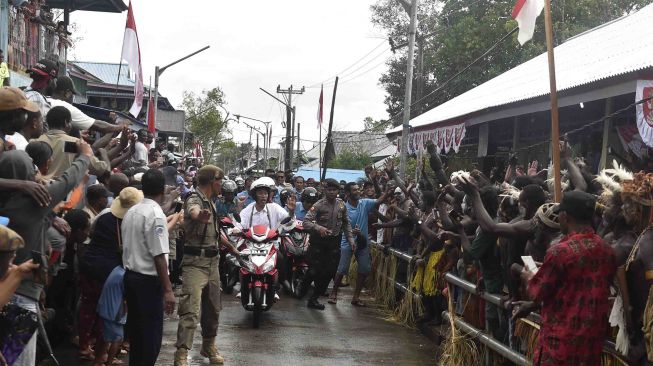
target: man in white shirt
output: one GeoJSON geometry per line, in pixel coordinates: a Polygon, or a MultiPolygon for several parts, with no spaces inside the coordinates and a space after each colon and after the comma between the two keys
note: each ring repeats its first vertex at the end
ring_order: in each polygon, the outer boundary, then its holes
{"type": "Polygon", "coordinates": [[[142,129],[137,132],[137,140],[135,144],[135,151],[132,160],[136,166],[147,166],[149,161],[148,156],[148,152],[147,148],[145,144],[148,140],[148,130],[142,129]]]}
{"type": "Polygon", "coordinates": [[[104,133],[121,132],[124,126],[110,123],[92,118],[81,111],[76,107],[72,105],[73,100],[73,96],[78,94],[70,77],[64,76],[60,76],[57,80],[55,88],[51,98],[46,99],[50,103],[51,107],[62,106],[70,111],[72,119],[72,126],[79,130],[92,130],[104,133]]]}
{"type": "Polygon", "coordinates": [[[43,133],[43,117],[40,111],[36,112],[27,112],[27,119],[21,130],[16,132],[12,135],[7,135],[5,140],[12,142],[16,148],[16,150],[24,151],[30,140],[39,138],[43,133]]]}
{"type": "Polygon", "coordinates": [[[168,274],[168,263],[169,244],[166,217],[160,206],[164,198],[165,178],[160,170],[152,169],[144,173],[141,182],[145,199],[128,210],[124,218],[121,227],[123,246],[123,261],[126,272],[124,279],[126,299],[129,310],[127,326],[131,348],[129,366],[154,366],[161,348],[164,305],[166,314],[171,315],[174,310],[175,300],[168,274]]]}
{"type": "Polygon", "coordinates": [[[289,216],[288,212],[282,207],[276,203],[268,203],[271,192],[270,186],[275,184],[271,178],[266,177],[262,177],[253,182],[250,189],[250,196],[256,200],[240,212],[241,221],[240,226],[244,231],[256,225],[265,225],[275,230],[278,228],[282,220],[289,216]]]}

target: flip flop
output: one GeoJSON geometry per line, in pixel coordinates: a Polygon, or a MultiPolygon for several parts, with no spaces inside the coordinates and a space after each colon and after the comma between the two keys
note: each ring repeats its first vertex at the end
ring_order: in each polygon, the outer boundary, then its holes
{"type": "Polygon", "coordinates": [[[337,295],[335,296],[330,296],[328,300],[326,301],[330,304],[337,304],[337,295]]]}
{"type": "Polygon", "coordinates": [[[358,307],[365,307],[366,305],[360,300],[352,300],[351,303],[351,305],[358,307]]]}

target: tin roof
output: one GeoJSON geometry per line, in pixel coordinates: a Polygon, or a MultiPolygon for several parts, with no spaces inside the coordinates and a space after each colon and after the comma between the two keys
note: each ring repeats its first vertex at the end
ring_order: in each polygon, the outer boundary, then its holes
{"type": "Polygon", "coordinates": [[[71,62],[80,67],[101,80],[105,83],[115,85],[118,80],[118,74],[120,69],[120,75],[119,86],[125,86],[134,87],[134,82],[133,78],[130,78],[128,64],[124,63],[121,68],[119,63],[114,63],[92,62],[76,61],[71,62]]]}
{"type": "Polygon", "coordinates": [[[65,0],[48,0],[47,3],[50,7],[63,9],[67,7],[72,7],[71,11],[78,10],[85,11],[106,12],[119,13],[127,10],[127,5],[121,0],[79,0],[68,2],[65,0]]]}
{"type": "MultiPolygon", "coordinates": [[[[653,5],[649,5],[636,12],[600,26],[572,38],[555,48],[556,75],[558,92],[621,75],[653,67],[653,32],[651,32],[651,19],[653,19],[653,5]]],[[[410,124],[413,128],[452,120],[492,108],[547,95],[550,93],[547,53],[544,53],[440,105],[412,119],[410,124]]],[[[391,134],[401,131],[401,126],[386,132],[391,134]]]]}

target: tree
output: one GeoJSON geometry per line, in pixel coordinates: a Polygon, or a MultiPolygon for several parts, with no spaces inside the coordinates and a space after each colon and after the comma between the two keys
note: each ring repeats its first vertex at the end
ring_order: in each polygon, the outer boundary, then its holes
{"type": "MultiPolygon", "coordinates": [[[[534,39],[521,48],[518,44],[514,33],[512,40],[503,43],[493,52],[486,56],[477,64],[432,95],[417,103],[420,95],[427,95],[480,56],[507,33],[518,25],[510,16],[515,0],[470,1],[466,0],[419,0],[417,45],[423,48],[424,62],[422,75],[414,73],[416,79],[413,84],[413,105],[411,117],[445,102],[522,63],[546,51],[543,16],[538,21],[534,39]],[[422,90],[417,89],[422,85],[422,90]]],[[[573,36],[650,4],[653,0],[565,0],[554,2],[552,11],[555,33],[555,43],[559,44],[573,36]]],[[[408,16],[397,0],[380,0],[371,7],[373,25],[382,29],[396,46],[405,44],[408,32],[408,16]]],[[[405,85],[407,47],[400,47],[393,58],[388,61],[388,69],[379,80],[387,92],[385,102],[389,115],[394,116],[402,111],[405,85]]],[[[395,126],[401,123],[401,116],[392,120],[395,126]]]]}
{"type": "Polygon", "coordinates": [[[367,166],[373,163],[372,159],[370,155],[364,152],[357,150],[354,148],[345,148],[337,154],[335,158],[328,161],[327,167],[337,169],[362,170],[367,166]]]}
{"type": "Polygon", "coordinates": [[[205,163],[214,163],[218,146],[227,140],[227,136],[230,132],[227,125],[228,113],[225,109],[225,116],[220,112],[218,108],[224,109],[225,101],[225,96],[219,86],[208,91],[204,90],[200,96],[192,92],[185,91],[183,97],[182,108],[186,111],[187,115],[188,128],[193,135],[195,139],[201,142],[205,159],[205,163]]]}
{"type": "Polygon", "coordinates": [[[382,120],[375,120],[371,117],[367,116],[364,120],[364,129],[365,131],[376,132],[383,132],[385,129],[386,125],[386,121],[382,120]]]}

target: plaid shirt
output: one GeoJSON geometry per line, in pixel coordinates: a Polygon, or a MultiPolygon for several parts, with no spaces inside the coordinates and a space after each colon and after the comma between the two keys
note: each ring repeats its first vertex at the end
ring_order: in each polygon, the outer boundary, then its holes
{"type": "Polygon", "coordinates": [[[539,338],[540,345],[535,352],[534,364],[560,366],[570,365],[579,366],[589,366],[600,365],[602,345],[608,332],[608,315],[610,310],[609,295],[609,288],[616,270],[616,264],[613,252],[592,229],[588,229],[578,232],[572,232],[561,239],[560,243],[548,249],[542,266],[528,284],[528,291],[531,298],[538,302],[542,302],[542,322],[539,338]]]}

